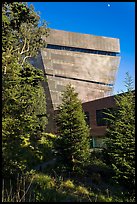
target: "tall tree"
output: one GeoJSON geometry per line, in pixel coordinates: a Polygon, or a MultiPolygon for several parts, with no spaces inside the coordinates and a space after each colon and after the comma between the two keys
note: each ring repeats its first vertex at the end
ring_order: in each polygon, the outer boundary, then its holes
{"type": "Polygon", "coordinates": [[[28,7],[26,3],[16,2],[8,3],[4,2],[2,5],[2,71],[2,136],[3,170],[4,174],[16,172],[31,168],[40,157],[40,151],[37,145],[37,141],[45,130],[45,126],[47,122],[47,117],[38,117],[46,114],[45,94],[40,82],[44,80],[42,71],[38,70],[29,63],[28,59],[39,54],[40,48],[46,47],[46,42],[42,40],[42,35],[47,35],[48,31],[45,22],[40,26],[38,26],[40,17],[34,11],[33,6],[28,7]]]}
{"type": "Polygon", "coordinates": [[[62,103],[58,108],[57,121],[56,119],[59,138],[58,140],[57,147],[58,154],[61,158],[63,163],[71,170],[75,170],[79,167],[80,168],[88,161],[90,153],[89,150],[90,149],[89,142],[89,129],[86,123],[85,118],[84,111],[83,113],[81,102],[78,98],[78,93],[76,93],[73,87],[72,87],[71,84],[67,85],[66,89],[63,93],[62,98],[62,103]]]}
{"type": "Polygon", "coordinates": [[[134,192],[135,188],[135,92],[133,91],[132,84],[132,80],[128,73],[126,73],[126,77],[125,84],[127,88],[127,92],[125,93],[120,94],[115,97],[116,103],[116,107],[113,112],[114,113],[109,113],[109,126],[107,130],[106,138],[106,148],[104,152],[104,157],[107,163],[110,164],[113,169],[114,169],[115,175],[114,177],[116,181],[125,186],[126,186],[130,193],[130,195],[134,192]]]}

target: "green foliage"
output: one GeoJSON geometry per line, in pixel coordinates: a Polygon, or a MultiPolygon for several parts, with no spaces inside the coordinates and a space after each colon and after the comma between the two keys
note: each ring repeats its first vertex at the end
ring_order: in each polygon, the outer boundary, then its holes
{"type": "Polygon", "coordinates": [[[103,195],[99,195],[97,198],[97,202],[113,202],[113,201],[112,197],[107,198],[103,195]]]}
{"type": "Polygon", "coordinates": [[[16,56],[20,55],[24,56],[22,57],[22,61],[25,57],[30,55],[35,56],[39,53],[39,48],[45,47],[46,43],[46,42],[42,40],[41,36],[43,35],[47,35],[48,29],[47,30],[45,20],[40,27],[38,26],[40,17],[39,16],[34,10],[33,6],[28,7],[25,3],[20,2],[16,2],[8,3],[4,2],[2,8],[2,29],[3,45],[2,47],[3,51],[7,52],[9,51],[16,56]]]}
{"type": "Polygon", "coordinates": [[[73,182],[74,181],[72,181],[69,179],[61,183],[61,187],[69,189],[73,189],[75,186],[73,182]]]}
{"type": "Polygon", "coordinates": [[[32,167],[35,163],[39,162],[41,153],[37,143],[45,129],[47,121],[46,114],[46,109],[45,94],[41,83],[44,79],[42,71],[35,69],[27,60],[28,58],[36,56],[39,52],[39,48],[45,47],[46,43],[41,37],[43,34],[47,35],[47,29],[45,24],[38,28],[39,16],[34,11],[34,7],[28,7],[25,3],[17,2],[8,3],[4,2],[2,6],[2,80],[2,141],[3,163],[3,174],[5,175],[12,174],[17,172],[26,170],[32,167]]]}
{"type": "Polygon", "coordinates": [[[132,90],[131,84],[132,81],[127,72],[126,81],[127,92],[119,95],[115,97],[116,103],[116,108],[114,112],[109,114],[112,117],[109,117],[110,122],[110,126],[108,128],[106,136],[106,149],[104,152],[104,157],[107,163],[112,167],[115,172],[115,176],[114,177],[118,183],[125,185],[128,190],[130,195],[134,194],[135,186],[135,94],[132,90]]]}
{"type": "Polygon", "coordinates": [[[36,174],[34,180],[33,179],[32,189],[35,195],[36,200],[34,201],[39,202],[71,202],[90,201],[94,201],[96,198],[96,194],[93,193],[95,192],[90,191],[85,187],[82,185],[78,185],[73,183],[75,182],[70,179],[64,180],[63,178],[61,179],[55,178],[47,175],[41,174],[36,174]]]}
{"type": "Polygon", "coordinates": [[[75,92],[74,88],[69,84],[63,94],[62,104],[58,107],[57,123],[58,133],[59,137],[58,138],[56,147],[58,154],[61,158],[64,164],[71,170],[77,170],[79,166],[79,170],[82,170],[82,166],[88,161],[90,153],[89,152],[89,147],[90,149],[89,142],[89,129],[87,125],[86,125],[84,113],[83,114],[81,102],[78,98],[78,94],[76,93],[75,92]]]}
{"type": "Polygon", "coordinates": [[[59,201],[64,198],[64,195],[61,194],[57,191],[58,187],[55,182],[57,182],[54,179],[47,175],[41,174],[36,174],[34,179],[33,182],[33,191],[35,195],[35,202],[54,202],[59,201]]]}
{"type": "Polygon", "coordinates": [[[84,187],[83,186],[79,186],[76,188],[76,192],[80,195],[82,194],[83,195],[89,195],[90,194],[88,190],[84,187]]]}
{"type": "Polygon", "coordinates": [[[40,150],[40,156],[41,154],[40,158],[41,162],[43,161],[45,162],[50,160],[54,158],[55,157],[55,153],[54,144],[57,136],[51,133],[47,133],[43,132],[41,135],[41,137],[38,141],[37,145],[40,150]]]}
{"type": "Polygon", "coordinates": [[[120,197],[116,196],[112,196],[110,191],[107,189],[103,190],[95,190],[92,186],[88,185],[88,186],[82,183],[77,180],[77,181],[70,178],[68,179],[63,178],[56,175],[55,177],[50,175],[34,172],[36,171],[31,171],[24,175],[18,175],[16,180],[4,181],[2,187],[2,201],[5,202],[85,202],[134,202],[135,200],[134,198],[130,199],[131,200],[124,198],[124,194],[120,197]]]}

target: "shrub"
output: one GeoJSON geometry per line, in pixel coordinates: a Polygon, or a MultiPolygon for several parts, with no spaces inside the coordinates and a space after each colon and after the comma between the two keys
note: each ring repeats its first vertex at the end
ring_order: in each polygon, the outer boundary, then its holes
{"type": "Polygon", "coordinates": [[[112,202],[112,197],[106,197],[103,195],[99,195],[97,198],[97,202],[112,202]]]}
{"type": "Polygon", "coordinates": [[[35,201],[37,202],[41,202],[48,201],[46,202],[54,201],[54,197],[57,197],[52,195],[56,194],[55,186],[55,182],[54,179],[47,175],[45,175],[41,173],[42,174],[37,174],[36,173],[35,178],[33,182],[33,191],[35,195],[35,201]]]}
{"type": "Polygon", "coordinates": [[[82,195],[80,194],[85,195],[89,195],[89,191],[84,187],[82,186],[78,186],[76,189],[76,193],[82,195]]]}
{"type": "Polygon", "coordinates": [[[71,180],[67,180],[61,183],[61,187],[64,187],[68,189],[74,189],[75,187],[75,186],[71,180]]]}

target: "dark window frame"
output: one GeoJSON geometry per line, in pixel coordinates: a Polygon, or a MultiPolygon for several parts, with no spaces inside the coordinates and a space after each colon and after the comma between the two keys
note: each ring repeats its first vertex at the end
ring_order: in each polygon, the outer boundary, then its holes
{"type": "Polygon", "coordinates": [[[96,125],[99,126],[108,126],[109,124],[108,120],[105,120],[105,118],[109,118],[109,115],[108,117],[107,112],[110,113],[108,112],[113,112],[114,111],[114,107],[109,107],[111,108],[105,108],[97,110],[96,111],[96,125]]]}
{"type": "Polygon", "coordinates": [[[94,83],[103,85],[113,87],[113,84],[106,84],[108,83],[94,81],[82,79],[72,77],[68,77],[61,75],[54,74],[53,76],[53,74],[45,73],[45,77],[47,75],[48,76],[52,76],[62,78],[69,79],[73,80],[86,82],[90,83],[94,83]]]}
{"type": "Polygon", "coordinates": [[[45,48],[51,49],[64,50],[78,52],[88,53],[95,54],[105,55],[114,56],[118,56],[116,55],[120,53],[117,52],[113,52],[100,50],[95,50],[83,48],[72,47],[59,45],[47,44],[47,47],[45,48]]]}

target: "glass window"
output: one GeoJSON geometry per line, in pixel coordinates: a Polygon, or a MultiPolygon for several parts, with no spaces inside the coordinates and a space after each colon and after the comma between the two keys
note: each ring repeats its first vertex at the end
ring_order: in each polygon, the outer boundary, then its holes
{"type": "Polygon", "coordinates": [[[109,121],[105,119],[109,118],[109,115],[106,114],[110,112],[112,113],[114,109],[115,108],[106,108],[104,109],[96,110],[96,122],[97,126],[105,126],[109,125],[109,121]]]}
{"type": "Polygon", "coordinates": [[[93,148],[100,148],[104,147],[104,137],[94,137],[93,136],[92,141],[93,148]]]}
{"type": "Polygon", "coordinates": [[[47,48],[53,49],[64,50],[72,51],[76,52],[80,52],[89,53],[96,54],[109,55],[116,56],[116,53],[111,52],[107,52],[98,50],[94,50],[81,48],[72,47],[66,46],[55,45],[51,44],[47,44],[47,48]]]}

